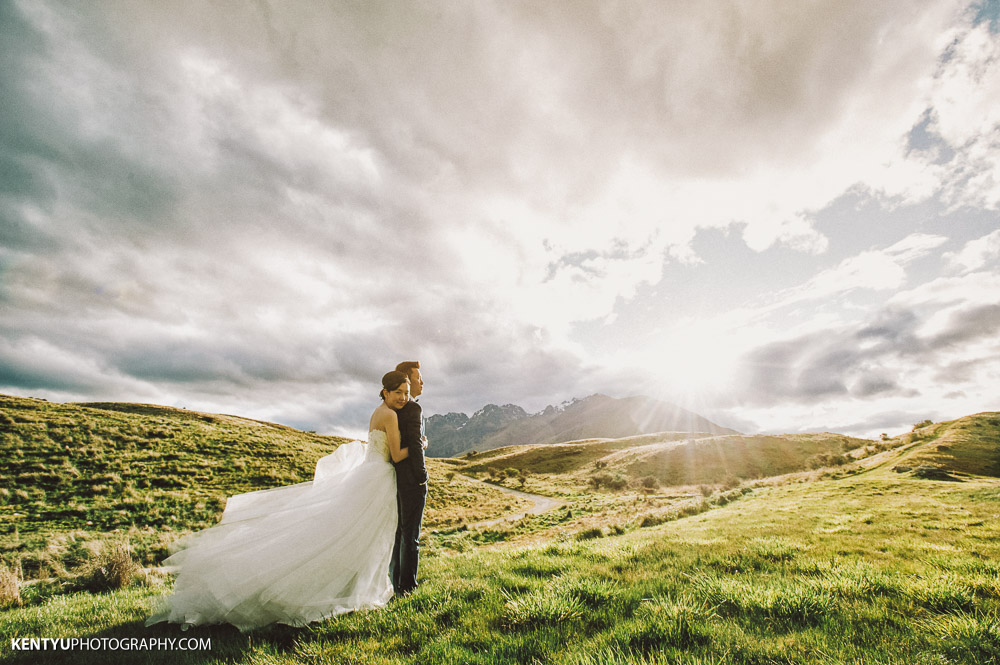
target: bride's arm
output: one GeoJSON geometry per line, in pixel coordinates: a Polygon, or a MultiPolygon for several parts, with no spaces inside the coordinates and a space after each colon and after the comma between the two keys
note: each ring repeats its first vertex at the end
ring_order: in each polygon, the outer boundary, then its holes
{"type": "Polygon", "coordinates": [[[407,449],[400,449],[400,443],[401,439],[398,424],[398,418],[394,411],[386,424],[386,433],[390,455],[393,462],[399,462],[409,457],[409,452],[407,449]]]}

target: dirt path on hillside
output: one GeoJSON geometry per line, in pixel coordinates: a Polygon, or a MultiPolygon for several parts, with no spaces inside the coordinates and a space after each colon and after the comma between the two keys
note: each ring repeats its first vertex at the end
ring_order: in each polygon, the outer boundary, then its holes
{"type": "Polygon", "coordinates": [[[461,477],[468,480],[481,483],[516,497],[529,500],[534,504],[526,511],[490,520],[469,524],[468,528],[480,528],[492,526],[507,521],[516,521],[528,515],[539,514],[561,506],[563,502],[551,497],[533,494],[505,487],[467,476],[462,475],[461,477]]]}

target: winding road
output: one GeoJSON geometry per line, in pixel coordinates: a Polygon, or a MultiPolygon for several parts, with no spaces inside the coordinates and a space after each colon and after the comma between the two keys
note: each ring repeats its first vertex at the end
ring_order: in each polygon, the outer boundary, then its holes
{"type": "Polygon", "coordinates": [[[490,520],[469,524],[468,528],[480,528],[492,526],[507,521],[516,521],[528,515],[539,514],[561,506],[562,502],[554,498],[520,491],[467,476],[462,475],[461,477],[468,480],[481,483],[516,497],[533,502],[533,506],[522,512],[490,520]]]}

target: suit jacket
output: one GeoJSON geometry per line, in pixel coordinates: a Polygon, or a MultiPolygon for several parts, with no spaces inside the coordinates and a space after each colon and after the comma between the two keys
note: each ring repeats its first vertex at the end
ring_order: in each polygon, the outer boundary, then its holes
{"type": "Polygon", "coordinates": [[[409,457],[400,464],[410,464],[419,477],[426,479],[426,467],[422,442],[422,425],[421,406],[415,401],[410,399],[397,413],[398,423],[401,437],[400,447],[409,450],[409,457]]]}

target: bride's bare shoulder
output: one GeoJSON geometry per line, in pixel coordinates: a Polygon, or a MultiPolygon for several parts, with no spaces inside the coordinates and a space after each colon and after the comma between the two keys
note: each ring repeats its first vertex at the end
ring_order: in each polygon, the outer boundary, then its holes
{"type": "Polygon", "coordinates": [[[370,422],[370,429],[377,429],[385,431],[386,427],[391,424],[395,424],[399,421],[396,412],[384,404],[382,404],[377,407],[372,415],[370,422]]]}

